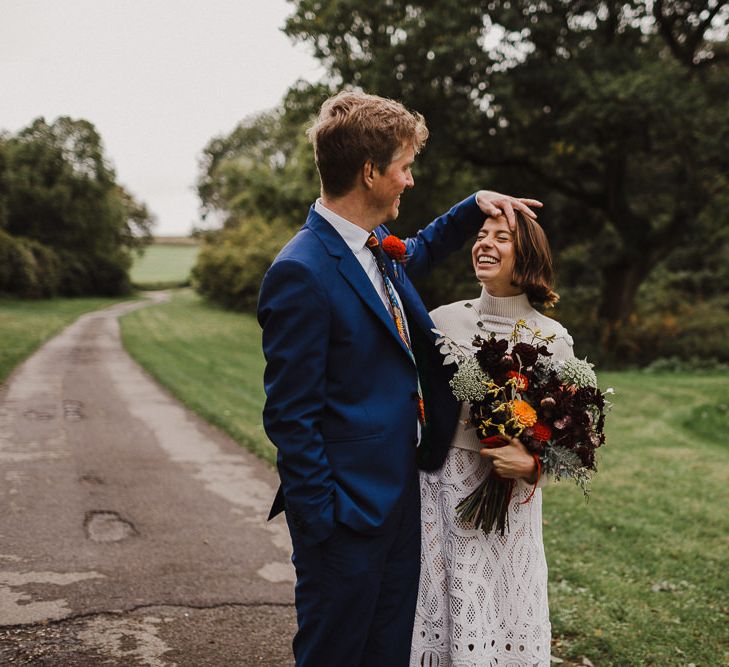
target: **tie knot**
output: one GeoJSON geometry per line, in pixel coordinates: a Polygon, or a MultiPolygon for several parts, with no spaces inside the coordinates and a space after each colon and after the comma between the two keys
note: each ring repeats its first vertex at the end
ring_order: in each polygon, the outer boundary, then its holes
{"type": "Polygon", "coordinates": [[[380,245],[377,236],[373,233],[371,233],[366,242],[366,246],[371,249],[377,248],[380,245]]]}

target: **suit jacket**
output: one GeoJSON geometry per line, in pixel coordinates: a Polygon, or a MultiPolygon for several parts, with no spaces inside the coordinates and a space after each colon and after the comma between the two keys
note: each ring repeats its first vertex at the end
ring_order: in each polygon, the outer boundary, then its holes
{"type": "MultiPolygon", "coordinates": [[[[263,349],[267,364],[264,376],[266,399],[263,415],[265,431],[278,450],[277,461],[281,485],[270,516],[284,508],[303,541],[313,544],[328,538],[338,521],[362,533],[373,533],[382,528],[416,470],[416,455],[423,467],[434,468],[441,464],[458,418],[458,404],[451,394],[441,356],[434,345],[433,324],[409,277],[427,274],[435,263],[459,247],[481,227],[484,217],[472,195],[406,241],[408,260],[405,265],[389,262],[387,268],[404,308],[426,400],[426,420],[421,445],[417,449],[417,371],[391,317],[359,262],[336,230],[311,207],[306,224],[279,254],[262,280],[257,317],[263,331],[263,349]]],[[[375,231],[381,239],[388,233],[382,225],[375,231]]]]}

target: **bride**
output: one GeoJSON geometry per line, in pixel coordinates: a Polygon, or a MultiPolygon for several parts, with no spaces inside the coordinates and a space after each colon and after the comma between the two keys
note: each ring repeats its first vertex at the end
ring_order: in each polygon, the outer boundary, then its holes
{"type": "MultiPolygon", "coordinates": [[[[549,665],[551,632],[547,596],[547,571],[542,538],[541,489],[527,502],[535,483],[541,486],[533,457],[517,439],[499,449],[482,449],[475,430],[463,425],[468,416],[468,403],[462,404],[461,417],[442,468],[432,472],[421,472],[422,529],[420,586],[411,651],[411,667],[540,667],[549,665]],[[503,477],[518,480],[509,507],[509,531],[502,537],[496,530],[488,535],[463,523],[456,515],[455,506],[479,485],[492,466],[503,477]]],[[[468,302],[461,301],[437,308],[430,314],[438,330],[471,352],[473,335],[494,332],[498,338],[508,338],[516,321],[524,319],[532,329],[540,329],[543,336],[556,335],[549,347],[554,362],[572,357],[572,340],[565,328],[536,310],[534,306],[552,306],[559,298],[552,290],[552,260],[547,238],[539,225],[519,214],[513,233],[504,217],[486,219],[471,250],[474,271],[483,288],[479,298],[468,302]],[[477,328],[477,319],[484,323],[484,329],[477,328]]]]}

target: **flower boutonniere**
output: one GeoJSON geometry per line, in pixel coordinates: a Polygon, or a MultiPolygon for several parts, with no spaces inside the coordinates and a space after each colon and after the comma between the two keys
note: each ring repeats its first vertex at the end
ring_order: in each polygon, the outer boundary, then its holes
{"type": "Polygon", "coordinates": [[[382,241],[381,245],[385,253],[393,260],[397,262],[404,263],[408,260],[406,244],[401,239],[393,235],[387,235],[382,241]]]}

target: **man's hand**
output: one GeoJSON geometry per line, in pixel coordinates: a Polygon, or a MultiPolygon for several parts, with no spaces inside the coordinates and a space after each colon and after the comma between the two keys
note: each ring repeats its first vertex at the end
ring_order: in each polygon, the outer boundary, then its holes
{"type": "Polygon", "coordinates": [[[523,479],[532,484],[536,482],[537,466],[533,457],[519,439],[513,437],[508,443],[500,447],[484,448],[480,450],[481,457],[492,460],[493,469],[503,478],[516,479],[523,479]]]}
{"type": "Polygon", "coordinates": [[[526,198],[517,198],[491,191],[481,190],[476,195],[476,200],[482,212],[489,217],[497,217],[503,214],[506,216],[510,229],[514,231],[516,223],[514,212],[516,210],[521,212],[530,218],[536,220],[537,214],[529,207],[535,207],[540,208],[544,205],[540,201],[526,198]]]}

